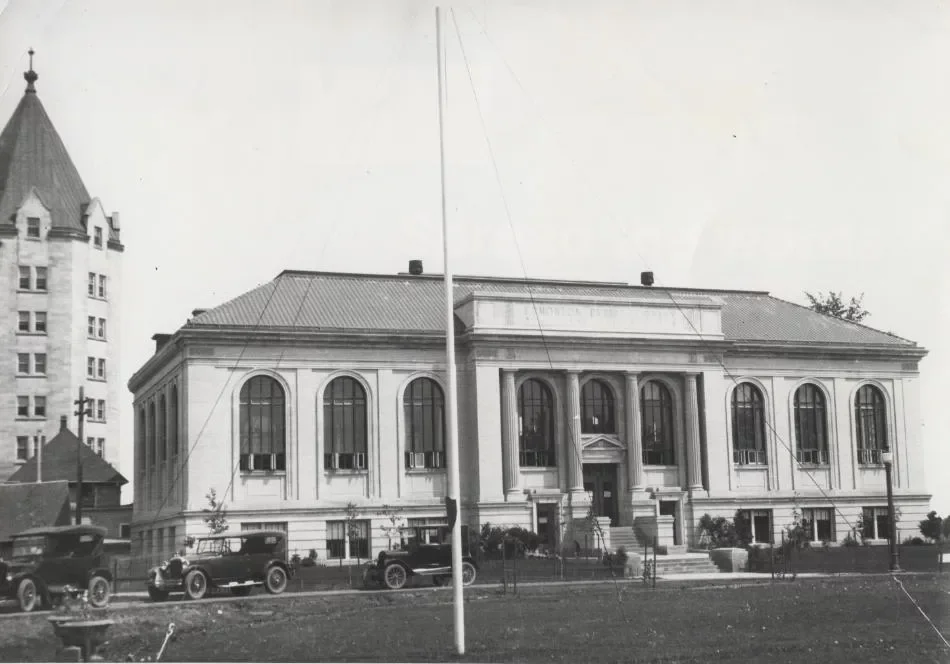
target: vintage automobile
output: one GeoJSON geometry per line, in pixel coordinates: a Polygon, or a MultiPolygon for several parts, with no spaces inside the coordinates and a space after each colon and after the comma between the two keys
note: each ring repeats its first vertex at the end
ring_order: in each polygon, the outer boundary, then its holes
{"type": "Polygon", "coordinates": [[[29,612],[39,607],[52,607],[58,603],[72,590],[86,590],[89,604],[97,609],[106,606],[111,599],[113,579],[103,556],[103,543],[107,530],[100,527],[86,525],[34,528],[18,533],[12,537],[12,558],[0,562],[0,597],[17,601],[22,611],[29,612]]]}
{"type": "MultiPolygon", "coordinates": [[[[435,585],[445,585],[451,582],[452,572],[452,556],[451,533],[447,526],[420,526],[401,529],[401,547],[397,549],[380,552],[375,562],[365,570],[363,579],[365,587],[370,588],[386,587],[390,589],[399,589],[404,587],[411,577],[431,577],[435,585]]],[[[478,568],[469,551],[467,526],[462,526],[462,578],[464,586],[471,585],[475,580],[478,568]]]]}
{"type": "Polygon", "coordinates": [[[149,570],[146,586],[150,598],[155,601],[166,600],[170,593],[183,592],[188,599],[202,599],[212,589],[229,589],[233,595],[248,596],[255,586],[263,586],[268,593],[277,594],[283,593],[293,572],[286,558],[286,534],[280,531],[243,531],[197,538],[193,552],[185,555],[176,555],[161,565],[149,570]]]}

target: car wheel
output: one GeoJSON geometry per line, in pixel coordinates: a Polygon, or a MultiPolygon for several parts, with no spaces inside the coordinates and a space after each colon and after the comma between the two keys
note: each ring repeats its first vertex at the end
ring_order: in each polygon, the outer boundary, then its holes
{"type": "Polygon", "coordinates": [[[387,587],[394,590],[403,588],[407,581],[407,574],[405,568],[401,565],[397,563],[391,563],[384,569],[384,580],[387,587]]]}
{"type": "Polygon", "coordinates": [[[462,581],[464,586],[468,586],[475,582],[477,574],[476,569],[472,563],[463,560],[462,567],[462,581]]]}
{"type": "Polygon", "coordinates": [[[242,597],[250,595],[252,588],[251,586],[239,586],[233,587],[230,590],[233,595],[242,597]]]}
{"type": "Polygon", "coordinates": [[[18,584],[17,597],[20,609],[25,612],[30,612],[34,610],[39,602],[36,585],[32,579],[24,579],[18,584]]]}
{"type": "Polygon", "coordinates": [[[184,581],[186,598],[194,600],[202,599],[207,594],[208,588],[208,584],[207,577],[199,570],[192,570],[186,576],[184,581]]]}
{"type": "Polygon", "coordinates": [[[157,602],[166,600],[170,594],[167,591],[156,589],[157,588],[147,587],[148,593],[150,599],[157,602]]]}
{"type": "Polygon", "coordinates": [[[108,580],[104,576],[96,575],[89,581],[88,588],[88,602],[95,608],[102,608],[109,604],[111,596],[111,586],[108,580]]]}
{"type": "Polygon", "coordinates": [[[280,594],[286,589],[288,582],[287,572],[282,567],[275,565],[267,571],[265,582],[266,591],[272,594],[280,594]]]}

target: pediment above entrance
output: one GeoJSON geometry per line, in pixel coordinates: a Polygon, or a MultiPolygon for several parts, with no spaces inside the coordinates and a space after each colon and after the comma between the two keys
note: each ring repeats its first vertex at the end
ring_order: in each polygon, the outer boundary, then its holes
{"type": "Polygon", "coordinates": [[[592,438],[582,440],[582,450],[587,451],[625,451],[625,446],[615,439],[605,436],[599,436],[592,438]]]}
{"type": "Polygon", "coordinates": [[[697,332],[707,339],[723,339],[721,315],[722,301],[710,295],[698,294],[675,294],[675,301],[664,291],[657,290],[621,297],[537,294],[496,292],[485,292],[476,290],[457,304],[455,312],[467,331],[478,334],[566,337],[675,339],[680,338],[695,338],[697,332]]]}

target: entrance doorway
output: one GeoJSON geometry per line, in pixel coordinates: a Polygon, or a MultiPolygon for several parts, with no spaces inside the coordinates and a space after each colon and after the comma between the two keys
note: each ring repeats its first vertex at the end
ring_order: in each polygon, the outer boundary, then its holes
{"type": "Polygon", "coordinates": [[[659,516],[672,516],[674,519],[673,527],[674,545],[681,545],[680,526],[679,501],[660,500],[659,505],[659,516]]]}
{"type": "Polygon", "coordinates": [[[611,525],[616,526],[618,521],[617,472],[617,464],[605,463],[584,463],[583,468],[583,477],[584,489],[591,497],[594,516],[611,518],[611,525]]]}
{"type": "Polygon", "coordinates": [[[550,551],[555,551],[559,548],[557,540],[559,532],[558,523],[558,503],[538,503],[536,507],[537,511],[537,533],[541,541],[542,546],[546,547],[550,551]]]}

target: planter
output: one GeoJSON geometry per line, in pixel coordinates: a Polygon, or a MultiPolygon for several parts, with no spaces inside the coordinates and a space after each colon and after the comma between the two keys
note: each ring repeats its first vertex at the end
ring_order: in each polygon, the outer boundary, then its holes
{"type": "Polygon", "coordinates": [[[737,548],[717,548],[709,551],[710,560],[718,567],[721,572],[744,572],[748,570],[749,556],[748,550],[737,548]]]}
{"type": "Polygon", "coordinates": [[[84,661],[91,661],[99,649],[106,641],[107,632],[115,622],[107,619],[92,620],[68,616],[53,616],[49,620],[56,634],[60,639],[64,648],[79,647],[84,661]]]}

